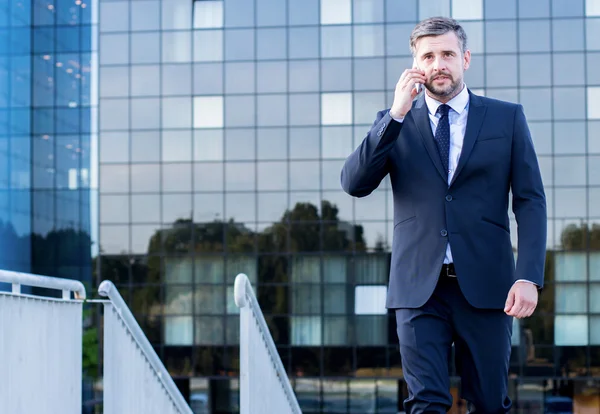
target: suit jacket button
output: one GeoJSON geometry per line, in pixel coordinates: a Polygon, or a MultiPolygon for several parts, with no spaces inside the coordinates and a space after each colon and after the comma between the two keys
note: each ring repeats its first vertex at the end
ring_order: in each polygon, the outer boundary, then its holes
{"type": "Polygon", "coordinates": [[[453,199],[454,198],[450,195],[446,195],[446,201],[452,201],[453,199]]]}
{"type": "Polygon", "coordinates": [[[447,236],[447,232],[444,228],[444,230],[441,230],[440,235],[444,237],[447,236]]]}

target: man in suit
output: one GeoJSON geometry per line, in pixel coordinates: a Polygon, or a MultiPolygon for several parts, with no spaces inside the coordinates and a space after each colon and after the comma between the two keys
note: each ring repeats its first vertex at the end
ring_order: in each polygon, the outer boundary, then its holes
{"type": "Polygon", "coordinates": [[[410,44],[416,66],[403,72],[397,84],[392,107],[380,112],[367,136],[346,161],[341,174],[342,188],[354,197],[365,197],[375,190],[386,175],[390,175],[394,201],[394,225],[390,279],[386,307],[395,309],[403,370],[410,394],[404,403],[407,413],[446,413],[452,404],[448,369],[452,345],[455,349],[456,365],[462,379],[461,396],[469,402],[469,412],[490,414],[508,412],[512,404],[507,392],[513,318],[529,317],[537,306],[538,290],[543,286],[547,218],[545,196],[537,159],[522,106],[476,95],[466,88],[463,78],[471,59],[464,30],[454,19],[432,18],[420,22],[411,33],[410,44]],[[512,206],[518,225],[518,254],[516,268],[511,243],[508,213],[510,189],[512,193],[512,206]],[[417,99],[417,83],[426,90],[417,99]]]}

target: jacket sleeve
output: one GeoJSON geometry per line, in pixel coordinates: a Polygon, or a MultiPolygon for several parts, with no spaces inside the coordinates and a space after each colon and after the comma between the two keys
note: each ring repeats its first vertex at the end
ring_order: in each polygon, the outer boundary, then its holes
{"type": "Polygon", "coordinates": [[[367,196],[378,187],[382,180],[388,172],[388,156],[395,144],[403,124],[392,119],[388,110],[378,113],[375,121],[368,134],[361,143],[350,155],[346,160],[341,172],[341,185],[344,191],[352,196],[359,197],[367,196]]]}
{"type": "Polygon", "coordinates": [[[512,206],[517,222],[518,246],[518,252],[516,270],[516,279],[524,279],[532,282],[542,289],[544,282],[544,271],[546,252],[547,230],[547,211],[545,193],[537,158],[524,113],[522,105],[518,105],[515,112],[512,148],[511,185],[513,198],[512,206]]]}

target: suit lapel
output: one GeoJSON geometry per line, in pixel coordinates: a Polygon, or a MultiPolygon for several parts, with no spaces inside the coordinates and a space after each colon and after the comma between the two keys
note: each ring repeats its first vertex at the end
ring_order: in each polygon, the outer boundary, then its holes
{"type": "Polygon", "coordinates": [[[447,182],[447,173],[443,167],[438,150],[435,143],[431,127],[427,106],[425,102],[424,94],[418,98],[414,108],[410,111],[413,115],[414,121],[425,146],[434,165],[445,182],[447,182]]]}
{"type": "Polygon", "coordinates": [[[486,106],[480,98],[469,91],[470,102],[468,112],[466,129],[461,153],[456,170],[451,181],[450,186],[455,182],[457,177],[464,167],[471,153],[482,125],[486,111],[486,106]]]}

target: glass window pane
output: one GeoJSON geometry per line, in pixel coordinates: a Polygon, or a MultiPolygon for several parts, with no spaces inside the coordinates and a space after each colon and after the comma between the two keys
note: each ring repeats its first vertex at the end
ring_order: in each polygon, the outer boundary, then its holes
{"type": "Polygon", "coordinates": [[[191,106],[191,100],[189,97],[181,98],[164,98],[161,100],[162,106],[162,128],[189,128],[191,124],[192,113],[191,106]]]}
{"type": "Polygon", "coordinates": [[[288,21],[290,25],[317,25],[319,22],[319,8],[320,0],[304,0],[301,2],[296,2],[294,1],[288,2],[288,21]]]}
{"type": "Polygon", "coordinates": [[[519,18],[535,18],[550,17],[550,0],[529,0],[524,2],[522,1],[518,1],[519,9],[519,18]]]}
{"type": "Polygon", "coordinates": [[[320,316],[296,316],[290,318],[291,328],[291,344],[295,346],[319,346],[322,342],[321,337],[322,325],[321,327],[322,319],[320,316]]]}
{"type": "Polygon", "coordinates": [[[427,1],[419,1],[419,21],[430,17],[439,16],[450,16],[450,0],[429,0],[427,1]]]}
{"type": "Polygon", "coordinates": [[[385,88],[384,81],[385,78],[384,73],[384,59],[375,58],[373,59],[358,59],[354,60],[353,77],[354,90],[381,90],[385,88]]]}
{"type": "Polygon", "coordinates": [[[300,61],[288,61],[289,69],[289,92],[310,92],[319,90],[319,61],[313,60],[304,60],[300,61]]]}
{"type": "Polygon", "coordinates": [[[251,60],[255,59],[255,31],[246,29],[242,30],[236,30],[229,30],[225,32],[225,60],[251,60]]]}
{"type": "Polygon", "coordinates": [[[586,209],[587,201],[585,189],[573,188],[574,189],[564,188],[557,188],[555,191],[555,201],[556,217],[574,218],[581,219],[586,217],[586,209]]]}
{"type": "MultiPolygon", "coordinates": [[[[600,121],[590,121],[586,124],[588,124],[588,150],[590,153],[599,154],[600,152],[600,140],[597,139],[598,136],[600,136],[600,121]]],[[[600,91],[599,94],[600,96],[600,91]]]]}
{"type": "MultiPolygon", "coordinates": [[[[523,54],[519,55],[520,67],[519,66],[520,84],[523,86],[550,86],[551,82],[551,54],[539,54],[523,54]]],[[[563,79],[568,83],[569,79],[563,79]]]]}
{"type": "Polygon", "coordinates": [[[341,59],[329,60],[325,59],[321,61],[322,72],[321,75],[321,91],[347,91],[352,89],[352,71],[351,60],[347,59],[341,59]]]}
{"type": "Polygon", "coordinates": [[[321,121],[323,125],[352,124],[352,117],[353,101],[351,93],[325,93],[321,95],[321,121]]]}
{"type": "Polygon", "coordinates": [[[300,125],[318,125],[320,122],[319,94],[293,94],[289,96],[289,101],[290,109],[289,107],[290,118],[289,125],[293,126],[300,125]]]}
{"type": "Polygon", "coordinates": [[[554,154],[585,154],[586,150],[586,141],[585,122],[554,122],[554,154]]]}
{"type": "Polygon", "coordinates": [[[327,26],[321,28],[321,55],[323,58],[346,57],[352,56],[352,35],[351,26],[327,26]]]}
{"type": "Polygon", "coordinates": [[[160,164],[135,164],[131,166],[131,192],[149,192],[156,193],[160,191],[160,164]]]}
{"type": "Polygon", "coordinates": [[[172,346],[191,346],[193,343],[193,316],[166,316],[164,322],[164,339],[165,345],[172,346]]]}
{"type": "MultiPolygon", "coordinates": [[[[152,66],[136,65],[131,67],[131,92],[132,96],[158,96],[160,93],[160,66],[152,66]]],[[[127,90],[123,93],[127,94],[127,90]]]]}
{"type": "Polygon", "coordinates": [[[161,196],[162,202],[162,222],[167,224],[174,223],[178,220],[189,220],[193,210],[192,205],[192,194],[188,193],[184,194],[164,194],[161,196]]]}
{"type": "Polygon", "coordinates": [[[225,118],[227,127],[247,127],[254,126],[256,122],[255,100],[255,96],[250,95],[234,96],[229,95],[225,97],[225,118]]]}
{"type": "Polygon", "coordinates": [[[554,185],[561,186],[582,186],[586,184],[586,168],[585,157],[569,157],[564,156],[560,157],[555,157],[554,162],[554,185]]]}
{"type": "Polygon", "coordinates": [[[119,225],[118,226],[112,225],[100,225],[100,248],[103,254],[116,254],[121,255],[130,251],[129,247],[130,231],[129,226],[119,225]]]}
{"type": "Polygon", "coordinates": [[[320,155],[319,148],[320,150],[320,139],[319,128],[314,127],[312,128],[303,128],[297,127],[290,129],[290,159],[318,159],[320,155]]]}
{"type": "Polygon", "coordinates": [[[554,343],[558,346],[584,346],[588,345],[588,316],[584,315],[556,315],[554,325],[554,343]]]}
{"type": "MultiPolygon", "coordinates": [[[[117,34],[105,34],[100,36],[100,62],[102,65],[123,64],[127,64],[129,61],[129,40],[127,35],[117,34]]],[[[133,42],[131,46],[134,46],[133,42]]],[[[134,54],[132,58],[136,55],[134,54]]]]}
{"type": "Polygon", "coordinates": [[[600,119],[600,87],[587,87],[587,102],[588,112],[587,117],[591,119],[600,119]]]}
{"type": "Polygon", "coordinates": [[[452,18],[459,20],[479,20],[483,19],[483,0],[452,0],[452,18]]]}
{"type": "Polygon", "coordinates": [[[516,0],[506,0],[502,2],[498,2],[497,0],[485,0],[485,19],[513,19],[517,17],[516,10],[516,0]]]}
{"type": "Polygon", "coordinates": [[[223,128],[223,96],[216,96],[206,97],[198,96],[194,98],[194,123],[193,121],[194,128],[223,128]]]}
{"type": "Polygon", "coordinates": [[[225,92],[233,94],[254,93],[255,91],[255,64],[252,62],[231,62],[225,64],[225,92]]]}
{"type": "Polygon", "coordinates": [[[387,315],[387,310],[385,307],[387,292],[387,286],[373,286],[363,285],[355,287],[355,302],[354,315],[387,315]]]}
{"type": "Polygon", "coordinates": [[[399,2],[396,0],[385,0],[385,7],[386,13],[385,17],[386,21],[391,22],[416,22],[418,18],[417,13],[417,0],[406,0],[399,2]]]}
{"type": "MultiPolygon", "coordinates": [[[[201,194],[194,194],[193,204],[194,202],[194,210],[193,219],[195,223],[212,222],[216,220],[222,220],[224,216],[223,214],[224,208],[224,193],[218,193],[214,194],[210,193],[203,193],[201,194]]],[[[218,283],[222,283],[222,279],[216,279],[218,283]]],[[[198,272],[199,276],[205,273],[198,272]]]]}
{"type": "Polygon", "coordinates": [[[384,54],[383,45],[384,47],[384,28],[380,25],[366,25],[364,26],[353,26],[354,33],[353,34],[353,55],[357,57],[361,57],[380,56],[384,54]]]}
{"type": "Polygon", "coordinates": [[[320,13],[322,25],[333,24],[348,24],[352,22],[352,7],[351,0],[321,0],[321,6],[320,13]]]}
{"type": "Polygon", "coordinates": [[[288,186],[287,165],[285,162],[259,162],[257,165],[257,183],[258,191],[287,190],[288,186]]]}
{"type": "MultiPolygon", "coordinates": [[[[230,162],[226,164],[225,174],[226,178],[226,185],[227,191],[250,191],[255,190],[256,182],[255,164],[248,162],[230,162]]],[[[227,205],[227,209],[231,206],[227,205]]]]}
{"type": "MultiPolygon", "coordinates": [[[[501,22],[490,21],[485,23],[486,27],[486,53],[516,53],[517,49],[517,40],[516,36],[517,32],[516,22],[513,21],[501,22]]],[[[521,49],[521,53],[525,51],[521,49]]]]}
{"type": "Polygon", "coordinates": [[[556,284],[555,291],[555,309],[556,313],[587,313],[588,294],[587,285],[583,284],[580,285],[576,284],[561,284],[556,284]]]}
{"type": "Polygon", "coordinates": [[[193,85],[193,95],[212,95],[216,94],[218,95],[223,93],[223,64],[219,63],[208,63],[204,64],[194,64],[193,85]]]}
{"type": "Polygon", "coordinates": [[[315,58],[319,58],[319,32],[318,28],[310,27],[304,27],[300,28],[289,28],[289,34],[288,57],[290,59],[315,58]]]}
{"type": "MultiPolygon", "coordinates": [[[[276,222],[280,220],[287,208],[288,204],[288,197],[286,192],[280,192],[276,193],[258,193],[258,222],[276,222]]],[[[287,176],[287,170],[286,172],[286,178],[287,176]]]]}
{"type": "Polygon", "coordinates": [[[556,51],[575,51],[584,49],[584,19],[555,19],[552,23],[552,48],[556,51]]]}
{"type": "Polygon", "coordinates": [[[139,0],[130,2],[131,12],[131,29],[134,31],[143,31],[160,30],[160,2],[155,0],[145,1],[139,0]]]}
{"type": "Polygon", "coordinates": [[[258,29],[256,35],[257,59],[262,60],[285,59],[287,54],[287,30],[284,28],[265,28],[263,29],[258,29]]]}
{"type": "Polygon", "coordinates": [[[193,145],[194,149],[194,161],[218,161],[223,160],[224,143],[223,138],[223,130],[202,130],[194,132],[194,141],[193,145]]]}
{"type": "Polygon", "coordinates": [[[579,17],[584,15],[584,6],[585,0],[552,0],[551,9],[553,17],[579,17]]]}
{"type": "Polygon", "coordinates": [[[301,285],[292,285],[292,314],[297,315],[317,315],[321,314],[322,299],[321,298],[321,284],[301,284],[301,285]]]}
{"type": "Polygon", "coordinates": [[[328,346],[341,346],[348,345],[350,342],[348,336],[348,318],[344,316],[338,317],[332,317],[331,316],[323,318],[324,328],[324,332],[323,345],[328,346]]]}
{"type": "Polygon", "coordinates": [[[369,346],[386,345],[388,342],[387,333],[388,335],[388,326],[387,328],[388,321],[387,316],[381,316],[361,315],[355,317],[356,323],[356,331],[361,333],[356,335],[356,344],[359,346],[369,346]]]}
{"type": "Polygon", "coordinates": [[[408,44],[408,40],[414,27],[414,22],[409,24],[389,24],[385,26],[386,34],[386,39],[407,39],[405,43],[397,42],[387,41],[385,50],[386,56],[402,56],[411,54],[410,48],[408,44]]]}
{"type": "Polygon", "coordinates": [[[162,66],[162,95],[188,95],[190,94],[192,78],[192,66],[188,64],[171,65],[167,64],[162,66]]]}
{"type": "Polygon", "coordinates": [[[595,186],[600,186],[600,156],[589,156],[588,161],[588,170],[589,184],[595,186]]]}
{"type": "Polygon", "coordinates": [[[321,153],[322,158],[336,158],[345,159],[351,152],[353,148],[352,141],[352,127],[322,127],[322,144],[321,153]]]}
{"type": "Polygon", "coordinates": [[[488,55],[486,58],[487,82],[487,86],[492,87],[516,87],[518,78],[517,73],[517,55],[488,55]]]}
{"type": "Polygon", "coordinates": [[[156,194],[149,195],[143,194],[145,195],[131,195],[131,223],[156,223],[160,222],[160,206],[161,204],[160,195],[156,194]]]}
{"type": "Polygon", "coordinates": [[[224,2],[225,11],[224,11],[226,27],[252,27],[254,24],[254,18],[255,12],[254,7],[254,3],[246,0],[230,0],[224,2]]]}
{"type": "Polygon", "coordinates": [[[114,66],[110,67],[102,67],[100,70],[100,97],[125,97],[129,95],[129,68],[126,66],[114,66]]]}
{"type": "MultiPolygon", "coordinates": [[[[519,42],[520,52],[546,52],[550,50],[550,25],[549,21],[544,21],[541,20],[537,21],[519,21],[519,42]]],[[[521,5],[523,2],[519,2],[521,5]]]]}
{"type": "Polygon", "coordinates": [[[598,0],[586,0],[586,16],[600,16],[600,1],[598,0]]]}
{"type": "Polygon", "coordinates": [[[218,28],[223,27],[223,5],[224,1],[220,0],[213,1],[203,0],[193,2],[193,28],[218,28]]]}
{"type": "MultiPolygon", "coordinates": [[[[589,191],[588,208],[590,217],[600,218],[600,188],[590,188],[589,191]]],[[[600,269],[600,261],[598,261],[595,269],[600,269]]],[[[599,276],[600,279],[600,271],[596,271],[599,276]]]]}
{"type": "MultiPolygon", "coordinates": [[[[225,220],[228,221],[232,220],[238,223],[251,223],[256,222],[256,193],[227,193],[225,196],[225,220]]],[[[228,190],[232,188],[234,186],[228,186],[228,190]]],[[[242,184],[240,187],[244,187],[242,184]]]]}
{"type": "Polygon", "coordinates": [[[321,261],[319,257],[315,256],[296,256],[291,259],[291,279],[293,283],[319,283],[321,280],[321,261]]]}
{"type": "Polygon", "coordinates": [[[205,62],[212,61],[223,61],[223,30],[201,30],[193,32],[194,39],[193,46],[193,60],[197,62],[201,61],[205,62]]]}
{"type": "MultiPolygon", "coordinates": [[[[131,162],[158,162],[160,159],[160,135],[158,131],[140,131],[131,133],[131,162]]],[[[101,138],[99,142],[103,142],[101,138]]]]}
{"type": "Polygon", "coordinates": [[[558,87],[553,89],[554,93],[553,100],[555,119],[559,120],[580,119],[585,119],[585,89],[582,87],[558,87]]]}
{"type": "Polygon", "coordinates": [[[131,121],[131,129],[156,129],[160,128],[160,99],[156,98],[150,99],[130,99],[131,121]]]}
{"type": "Polygon", "coordinates": [[[283,126],[288,124],[288,109],[287,100],[285,95],[259,95],[257,99],[257,118],[258,126],[283,126]]]}
{"type": "Polygon", "coordinates": [[[125,99],[102,99],[100,102],[100,111],[102,114],[100,121],[100,130],[124,130],[129,129],[129,101],[125,99]]]}
{"type": "Polygon", "coordinates": [[[562,282],[569,281],[567,282],[586,281],[587,279],[587,254],[584,252],[557,252],[555,255],[555,277],[557,282],[562,282]]]}
{"type": "Polygon", "coordinates": [[[161,12],[162,18],[162,30],[191,29],[192,2],[188,0],[169,0],[169,2],[162,2],[162,8],[161,12]]]}
{"type": "Polygon", "coordinates": [[[353,23],[367,23],[384,22],[384,11],[385,9],[384,0],[353,0],[353,23]]]}
{"type": "Polygon", "coordinates": [[[281,128],[258,128],[257,133],[257,156],[259,160],[278,160],[287,159],[288,155],[288,138],[287,129],[281,128]]]}
{"type": "Polygon", "coordinates": [[[105,223],[113,224],[120,223],[129,223],[129,195],[100,195],[100,222],[105,223]]]}
{"type": "Polygon", "coordinates": [[[162,178],[163,192],[187,192],[191,191],[192,185],[191,183],[192,179],[191,164],[187,163],[180,164],[162,164],[162,178]]]}
{"type": "Polygon", "coordinates": [[[162,132],[162,160],[165,162],[191,161],[192,145],[191,131],[187,130],[181,131],[168,131],[166,130],[162,132]]]}
{"type": "MultiPolygon", "coordinates": [[[[279,62],[257,62],[257,93],[272,93],[287,92],[287,87],[288,77],[287,62],[283,61],[279,62]]],[[[310,76],[310,74],[303,73],[303,77],[310,76]]],[[[290,78],[290,83],[292,82],[290,78]]]]}
{"type": "MultiPolygon", "coordinates": [[[[159,33],[132,33],[129,39],[126,38],[118,39],[128,45],[131,41],[131,63],[137,64],[144,63],[156,63],[160,62],[160,47],[158,47],[160,40],[159,33]],[[148,45],[156,45],[153,47],[148,47],[148,45]]],[[[126,53],[130,53],[128,49],[126,53]]]]}
{"type": "Polygon", "coordinates": [[[99,13],[100,32],[110,32],[129,31],[129,4],[126,2],[101,2],[99,13]]]}
{"type": "Polygon", "coordinates": [[[551,105],[552,103],[551,90],[546,88],[534,88],[530,89],[522,89],[520,92],[520,102],[523,106],[524,111],[528,121],[541,120],[550,120],[551,116],[551,105]]]}
{"type": "Polygon", "coordinates": [[[339,189],[340,185],[340,172],[342,169],[344,162],[343,160],[337,160],[333,161],[322,161],[322,175],[321,180],[323,189],[328,190],[334,190],[339,189]]]}
{"type": "Polygon", "coordinates": [[[226,130],[225,148],[226,160],[255,160],[255,150],[256,146],[255,133],[254,129],[230,129],[226,130]]]}
{"type": "Polygon", "coordinates": [[[224,166],[222,162],[211,162],[207,163],[194,163],[194,191],[223,191],[224,187],[224,166]]]}
{"type": "Polygon", "coordinates": [[[192,57],[192,45],[191,32],[185,31],[187,32],[162,32],[162,62],[190,62],[192,57]]]}
{"type": "Polygon", "coordinates": [[[195,332],[195,338],[194,345],[222,345],[225,340],[225,335],[224,330],[225,326],[222,317],[202,317],[198,316],[194,318],[196,331],[195,332]]]}
{"type": "Polygon", "coordinates": [[[167,285],[180,284],[188,284],[192,282],[193,267],[192,258],[168,257],[164,257],[164,280],[167,285]]]}
{"type": "Polygon", "coordinates": [[[99,145],[100,149],[99,154],[100,163],[111,162],[129,162],[129,134],[122,132],[117,132],[111,133],[107,132],[102,134],[102,139],[99,140],[99,145]]]}
{"type": "Polygon", "coordinates": [[[283,2],[278,0],[257,0],[256,6],[257,24],[259,26],[279,26],[285,24],[287,15],[287,2],[283,2]]]}
{"type": "Polygon", "coordinates": [[[290,164],[290,190],[320,190],[319,163],[315,161],[292,161],[290,164]]]}
{"type": "Polygon", "coordinates": [[[355,124],[362,124],[371,125],[376,116],[377,112],[385,108],[385,94],[382,92],[374,92],[370,93],[362,92],[354,93],[354,115],[353,120],[355,124]]]}
{"type": "Polygon", "coordinates": [[[194,300],[195,298],[195,308],[194,312],[197,314],[206,315],[220,315],[225,313],[225,287],[217,285],[197,285],[195,291],[194,300]]]}
{"type": "Polygon", "coordinates": [[[471,55],[471,63],[469,69],[465,72],[465,76],[464,80],[470,89],[478,88],[482,88],[485,84],[485,66],[484,59],[483,55],[476,55],[471,55]]]}
{"type": "MultiPolygon", "coordinates": [[[[590,280],[593,281],[600,282],[600,252],[594,251],[589,252],[589,258],[590,280]]],[[[592,232],[596,231],[597,232],[599,228],[597,220],[596,223],[592,224],[592,232]]],[[[600,301],[597,301],[595,305],[600,304],[600,301]]],[[[596,189],[596,191],[600,191],[600,189],[596,189]]]]}

